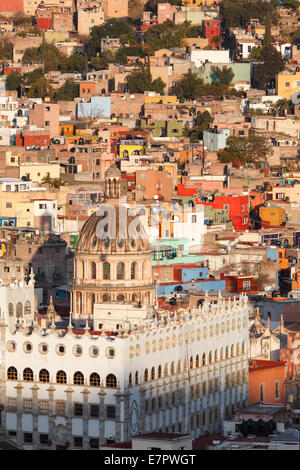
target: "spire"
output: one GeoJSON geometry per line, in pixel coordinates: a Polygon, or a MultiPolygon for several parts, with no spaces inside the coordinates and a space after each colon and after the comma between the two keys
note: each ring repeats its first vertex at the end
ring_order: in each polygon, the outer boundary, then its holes
{"type": "Polygon", "coordinates": [[[250,333],[251,333],[255,336],[262,334],[266,329],[261,320],[260,311],[259,307],[257,307],[256,310],[256,314],[254,322],[250,328],[250,333]]]}
{"type": "Polygon", "coordinates": [[[50,296],[50,302],[48,307],[47,308],[47,315],[46,313],[47,320],[52,322],[52,323],[56,321],[61,321],[61,318],[57,313],[55,309],[52,296],[50,296]]]}

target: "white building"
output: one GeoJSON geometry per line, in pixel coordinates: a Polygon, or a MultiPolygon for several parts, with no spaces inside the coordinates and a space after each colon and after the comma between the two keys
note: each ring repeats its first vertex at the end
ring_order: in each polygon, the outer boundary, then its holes
{"type": "Polygon", "coordinates": [[[229,50],[195,50],[195,49],[191,51],[190,60],[195,63],[195,68],[200,68],[205,62],[218,63],[229,63],[231,62],[229,52],[229,50]]]}

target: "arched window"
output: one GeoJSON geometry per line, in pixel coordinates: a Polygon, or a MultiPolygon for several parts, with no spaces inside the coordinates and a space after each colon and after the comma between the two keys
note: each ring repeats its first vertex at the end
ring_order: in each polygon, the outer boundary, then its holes
{"type": "Polygon", "coordinates": [[[214,358],[215,363],[218,362],[218,352],[219,351],[215,350],[215,360],[214,358]]]}
{"type": "Polygon", "coordinates": [[[231,348],[231,357],[234,357],[235,355],[234,345],[232,345],[231,348]]]}
{"type": "Polygon", "coordinates": [[[125,269],[125,264],[123,262],[119,262],[117,265],[117,280],[122,280],[124,279],[125,269]]]}
{"type": "Polygon", "coordinates": [[[213,360],[212,357],[212,353],[210,350],[209,355],[209,364],[212,364],[213,360]]]}
{"type": "Polygon", "coordinates": [[[77,313],[82,313],[82,293],[80,292],[76,292],[76,296],[77,308],[77,313]]]}
{"type": "Polygon", "coordinates": [[[29,368],[25,368],[23,372],[23,380],[28,382],[32,382],[33,380],[33,371],[29,368]]]}
{"type": "Polygon", "coordinates": [[[205,353],[203,353],[202,358],[202,366],[205,366],[206,364],[206,357],[205,353]]]}
{"type": "Polygon", "coordinates": [[[198,368],[200,363],[199,360],[199,356],[197,353],[196,358],[195,364],[196,368],[198,368]]]}
{"type": "Polygon", "coordinates": [[[131,388],[132,385],[132,374],[130,373],[129,375],[128,384],[131,388]]]}
{"type": "Polygon", "coordinates": [[[95,262],[91,262],[91,277],[92,279],[96,279],[96,264],[95,262]]]}
{"type": "Polygon", "coordinates": [[[116,388],[117,386],[117,380],[115,376],[116,375],[110,374],[108,376],[107,374],[106,381],[106,387],[111,388],[116,388]]]}
{"type": "Polygon", "coordinates": [[[132,263],[131,264],[131,279],[135,279],[136,277],[136,264],[138,263],[134,262],[132,263]]]}
{"type": "Polygon", "coordinates": [[[96,373],[95,372],[90,375],[89,382],[90,386],[99,387],[100,385],[100,376],[96,373]]]}
{"type": "Polygon", "coordinates": [[[9,367],[7,371],[7,380],[17,380],[18,378],[17,369],[14,367],[9,367]]]}
{"type": "Polygon", "coordinates": [[[148,382],[148,369],[145,369],[144,374],[144,382],[148,382]]]}
{"type": "Polygon", "coordinates": [[[177,366],[177,374],[181,373],[181,362],[179,359],[177,366]]]}
{"type": "Polygon", "coordinates": [[[173,361],[171,364],[171,375],[175,375],[176,371],[175,373],[175,365],[173,361]]]}
{"type": "Polygon", "coordinates": [[[243,355],[246,351],[246,345],[245,341],[243,341],[242,346],[242,353],[243,355]]]}
{"type": "Polygon", "coordinates": [[[46,369],[42,369],[41,371],[40,369],[39,376],[39,381],[43,383],[49,383],[49,373],[46,369]]]}
{"type": "Polygon", "coordinates": [[[103,296],[103,302],[109,302],[110,300],[110,295],[106,294],[104,295],[103,296]]]}
{"type": "Polygon", "coordinates": [[[79,371],[77,371],[74,373],[73,380],[74,385],[84,385],[84,375],[79,371]]]}
{"type": "Polygon", "coordinates": [[[166,362],[164,369],[164,377],[168,377],[169,373],[168,365],[166,362]]]}
{"type": "Polygon", "coordinates": [[[14,314],[14,308],[12,303],[9,303],[8,306],[8,311],[9,317],[12,317],[14,314]]]}
{"type": "Polygon", "coordinates": [[[24,305],[24,314],[26,315],[30,315],[31,313],[31,305],[30,301],[26,301],[24,305]]]}
{"type": "Polygon", "coordinates": [[[228,359],[229,357],[229,347],[227,346],[226,348],[225,359],[228,359]]]}
{"type": "Polygon", "coordinates": [[[184,362],[183,371],[186,372],[188,368],[187,361],[185,358],[184,362]]]}
{"type": "Polygon", "coordinates": [[[152,367],[151,372],[151,380],[155,380],[155,369],[156,368],[152,367]]]}
{"type": "Polygon", "coordinates": [[[162,369],[161,365],[159,365],[158,370],[158,378],[161,378],[162,376],[162,369]]]}
{"type": "Polygon", "coordinates": [[[57,372],[56,377],[56,383],[59,384],[66,384],[67,382],[67,376],[65,372],[61,370],[57,372]]]}
{"type": "Polygon", "coordinates": [[[139,381],[138,380],[138,371],[136,371],[135,376],[135,385],[138,385],[139,381]]]}
{"type": "Polygon", "coordinates": [[[190,369],[193,369],[194,364],[192,355],[190,358],[190,369]]]}
{"type": "Polygon", "coordinates": [[[110,264],[106,262],[104,262],[103,265],[103,279],[105,280],[109,280],[110,278],[110,264]]]}
{"type": "Polygon", "coordinates": [[[23,311],[23,307],[22,303],[19,302],[16,307],[16,317],[18,318],[22,317],[23,311]]]}
{"type": "Polygon", "coordinates": [[[117,297],[117,301],[120,302],[121,302],[125,300],[125,298],[123,294],[119,294],[117,297]]]}

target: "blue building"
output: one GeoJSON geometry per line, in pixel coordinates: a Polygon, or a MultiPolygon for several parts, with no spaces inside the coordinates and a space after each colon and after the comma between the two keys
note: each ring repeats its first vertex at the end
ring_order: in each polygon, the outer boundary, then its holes
{"type": "Polygon", "coordinates": [[[77,118],[96,118],[101,117],[106,118],[110,118],[111,114],[111,98],[106,96],[95,96],[90,98],[90,102],[82,102],[77,104],[77,118]]]}

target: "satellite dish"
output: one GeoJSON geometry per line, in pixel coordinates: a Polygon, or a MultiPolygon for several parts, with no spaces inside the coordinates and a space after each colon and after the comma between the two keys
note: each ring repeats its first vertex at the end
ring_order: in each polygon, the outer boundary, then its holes
{"type": "Polygon", "coordinates": [[[158,195],[154,195],[154,199],[156,200],[160,197],[158,195]]]}

